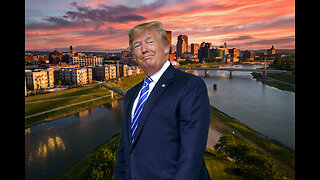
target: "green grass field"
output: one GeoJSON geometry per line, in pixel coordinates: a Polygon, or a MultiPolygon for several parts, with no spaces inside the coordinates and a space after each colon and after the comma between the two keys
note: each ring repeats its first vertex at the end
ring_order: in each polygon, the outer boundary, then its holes
{"type": "MultiPolygon", "coordinates": [[[[32,96],[25,97],[25,116],[31,115],[42,112],[65,106],[70,105],[92,99],[105,96],[111,94],[109,89],[104,87],[96,86],[90,87],[83,87],[60,91],[51,93],[32,96]]],[[[55,111],[28,118],[25,119],[25,126],[27,127],[39,121],[48,120],[60,117],[74,113],[82,110],[88,107],[93,107],[102,103],[110,102],[111,98],[107,97],[98,100],[85,103],[73,106],[68,107],[55,111]]]]}
{"type": "Polygon", "coordinates": [[[265,78],[259,73],[252,72],[254,73],[250,73],[258,80],[261,81],[266,84],[272,87],[275,87],[281,90],[289,91],[294,92],[295,92],[295,75],[294,75],[287,73],[283,73],[279,75],[273,74],[268,74],[268,77],[270,78],[265,78]],[[285,84],[288,83],[290,84],[285,84]],[[288,85],[291,84],[293,85],[288,85]],[[271,78],[273,79],[270,79],[271,78]],[[276,81],[277,80],[279,81],[276,81]]]}
{"type": "Polygon", "coordinates": [[[207,152],[206,151],[204,156],[206,167],[207,167],[210,178],[211,179],[217,179],[222,180],[227,179],[238,180],[242,180],[246,179],[242,177],[239,168],[237,168],[233,162],[217,157],[207,152]]]}
{"type": "Polygon", "coordinates": [[[129,77],[121,78],[121,82],[120,83],[116,83],[112,81],[108,81],[107,83],[112,86],[118,88],[123,89],[121,90],[126,91],[134,86],[140,82],[145,78],[148,77],[144,74],[141,74],[141,75],[129,77]]]}

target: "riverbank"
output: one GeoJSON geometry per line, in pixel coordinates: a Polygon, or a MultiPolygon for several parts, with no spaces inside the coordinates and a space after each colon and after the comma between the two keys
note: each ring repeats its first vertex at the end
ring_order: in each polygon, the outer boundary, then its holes
{"type": "Polygon", "coordinates": [[[295,92],[295,75],[289,74],[291,73],[273,74],[267,74],[267,76],[262,76],[262,74],[260,73],[253,72],[251,73],[253,77],[254,78],[258,81],[260,81],[264,84],[277,88],[281,90],[289,91],[291,92],[295,92]]]}
{"type": "Polygon", "coordinates": [[[235,118],[231,117],[213,106],[211,106],[210,117],[210,124],[216,129],[223,134],[227,134],[228,133],[233,134],[240,140],[255,146],[257,150],[265,154],[276,162],[281,172],[291,179],[290,177],[294,177],[295,171],[295,154],[294,150],[286,146],[279,142],[265,137],[248,126],[236,120],[235,118]]]}

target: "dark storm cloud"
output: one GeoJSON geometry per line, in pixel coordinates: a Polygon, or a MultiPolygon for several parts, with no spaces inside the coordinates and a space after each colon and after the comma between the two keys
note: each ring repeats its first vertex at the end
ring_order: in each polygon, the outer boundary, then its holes
{"type": "Polygon", "coordinates": [[[86,26],[93,27],[96,31],[102,25],[109,22],[118,23],[126,23],[132,21],[142,21],[146,19],[146,18],[140,15],[136,14],[137,10],[124,5],[120,5],[112,7],[112,6],[101,5],[96,8],[82,6],[75,2],[70,5],[76,9],[74,10],[70,10],[66,12],[64,16],[55,17],[51,16],[43,19],[45,22],[38,23],[34,24],[30,24],[26,25],[26,29],[58,29],[63,28],[82,27],[86,26]]]}
{"type": "Polygon", "coordinates": [[[77,11],[67,11],[65,16],[63,17],[74,20],[78,19],[83,20],[88,20],[96,22],[114,22],[125,23],[131,21],[141,21],[147,19],[144,17],[139,15],[133,14],[135,13],[135,9],[122,5],[115,6],[113,7],[104,5],[100,5],[98,8],[94,9],[90,7],[84,7],[79,5],[75,2],[71,3],[71,5],[75,7],[77,11]]]}

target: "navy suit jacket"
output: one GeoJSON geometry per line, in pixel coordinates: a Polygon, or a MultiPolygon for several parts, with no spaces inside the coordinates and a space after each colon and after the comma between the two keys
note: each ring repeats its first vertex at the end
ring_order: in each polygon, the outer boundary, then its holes
{"type": "Polygon", "coordinates": [[[118,179],[129,180],[133,179],[138,180],[161,180],[165,179],[186,180],[203,180],[210,179],[204,161],[204,152],[207,140],[210,117],[210,105],[206,85],[200,77],[176,69],[170,64],[157,83],[148,98],[141,113],[133,144],[131,144],[130,139],[131,114],[133,103],[143,85],[143,81],[127,91],[124,101],[122,129],[119,146],[116,157],[116,162],[114,170],[114,180],[118,179]]]}

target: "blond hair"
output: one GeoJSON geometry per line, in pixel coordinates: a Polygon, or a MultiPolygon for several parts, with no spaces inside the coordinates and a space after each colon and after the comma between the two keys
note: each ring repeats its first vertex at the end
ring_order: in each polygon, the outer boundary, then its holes
{"type": "Polygon", "coordinates": [[[161,23],[158,21],[150,21],[152,22],[148,22],[137,25],[129,30],[128,34],[129,38],[129,45],[131,52],[132,50],[132,46],[133,40],[138,34],[147,29],[151,29],[157,31],[159,34],[161,40],[164,46],[169,46],[169,42],[167,38],[166,32],[163,27],[162,23],[161,23]]]}

